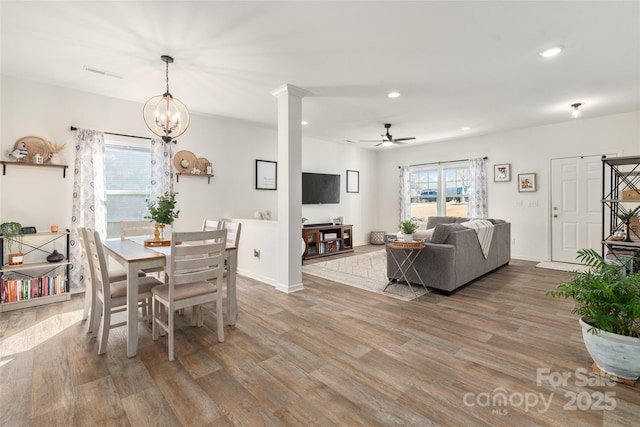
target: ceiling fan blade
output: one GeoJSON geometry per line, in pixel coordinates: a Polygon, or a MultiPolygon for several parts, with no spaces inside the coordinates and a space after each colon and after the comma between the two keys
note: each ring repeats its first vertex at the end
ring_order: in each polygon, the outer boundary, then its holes
{"type": "Polygon", "coordinates": [[[381,142],[375,145],[376,147],[384,144],[382,143],[384,142],[381,142]]]}
{"type": "Polygon", "coordinates": [[[359,142],[380,142],[380,139],[375,139],[377,140],[359,140],[359,142]]]}
{"type": "Polygon", "coordinates": [[[408,137],[404,138],[399,138],[394,140],[394,142],[402,141],[413,140],[417,138],[414,137],[408,137]]]}
{"type": "Polygon", "coordinates": [[[408,143],[404,141],[394,140],[393,143],[396,144],[406,144],[408,143]]]}

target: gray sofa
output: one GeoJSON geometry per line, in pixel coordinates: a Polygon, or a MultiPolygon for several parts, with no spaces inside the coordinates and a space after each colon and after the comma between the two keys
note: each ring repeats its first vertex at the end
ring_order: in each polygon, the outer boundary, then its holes
{"type": "MultiPolygon", "coordinates": [[[[475,229],[464,227],[459,223],[469,221],[469,218],[445,217],[428,217],[427,229],[414,233],[414,239],[424,240],[426,247],[419,255],[415,262],[414,266],[427,287],[438,289],[448,294],[477,278],[510,262],[510,223],[500,220],[490,220],[494,225],[493,235],[486,260],[482,252],[475,229]]],[[[389,279],[404,280],[389,252],[393,250],[397,260],[403,259],[402,249],[392,249],[387,246],[387,274],[389,279]]],[[[407,273],[408,280],[413,283],[420,283],[414,272],[410,269],[407,273]]]]}

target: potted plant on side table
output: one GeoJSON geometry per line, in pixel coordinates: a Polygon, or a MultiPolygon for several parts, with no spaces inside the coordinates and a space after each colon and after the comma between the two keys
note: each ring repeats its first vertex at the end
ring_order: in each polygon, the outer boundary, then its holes
{"type": "Polygon", "coordinates": [[[158,197],[155,202],[147,199],[147,205],[150,215],[145,217],[145,219],[150,219],[155,223],[154,238],[153,240],[157,242],[164,240],[164,228],[168,225],[172,225],[175,219],[179,217],[180,211],[175,209],[176,207],[176,195],[179,193],[168,192],[158,197]]]}
{"type": "Polygon", "coordinates": [[[583,272],[573,272],[570,280],[559,285],[554,289],[550,290],[545,294],[555,297],[573,298],[577,305],[571,312],[580,316],[579,322],[582,327],[582,334],[587,350],[595,363],[594,371],[624,383],[634,383],[640,376],[640,272],[627,275],[614,263],[609,263],[599,253],[592,249],[583,249],[578,251],[578,259],[590,268],[583,272]]]}
{"type": "MultiPolygon", "coordinates": [[[[16,222],[6,222],[1,224],[0,225],[0,232],[3,238],[6,251],[7,249],[8,255],[9,265],[21,265],[23,262],[22,246],[23,242],[23,233],[21,224],[16,222]],[[13,252],[13,244],[17,244],[18,252],[13,252]]],[[[4,262],[4,260],[0,260],[0,262],[4,262]]]]}
{"type": "Polygon", "coordinates": [[[400,222],[399,227],[401,231],[404,236],[404,241],[409,242],[413,242],[413,233],[418,229],[418,225],[415,221],[408,219],[410,220],[404,220],[400,222]]]}

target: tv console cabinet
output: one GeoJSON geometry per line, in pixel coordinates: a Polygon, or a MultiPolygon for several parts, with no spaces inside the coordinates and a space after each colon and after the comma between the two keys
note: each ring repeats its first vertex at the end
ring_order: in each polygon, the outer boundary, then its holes
{"type": "Polygon", "coordinates": [[[344,253],[353,251],[352,225],[334,225],[328,224],[326,225],[312,225],[303,227],[302,232],[305,248],[303,255],[304,260],[344,253]]]}

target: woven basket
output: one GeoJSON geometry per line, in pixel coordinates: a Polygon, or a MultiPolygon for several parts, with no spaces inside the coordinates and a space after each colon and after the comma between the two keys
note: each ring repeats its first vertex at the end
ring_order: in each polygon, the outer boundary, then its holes
{"type": "Polygon", "coordinates": [[[372,231],[370,235],[370,244],[377,245],[381,245],[385,243],[385,232],[383,231],[372,231]]]}

